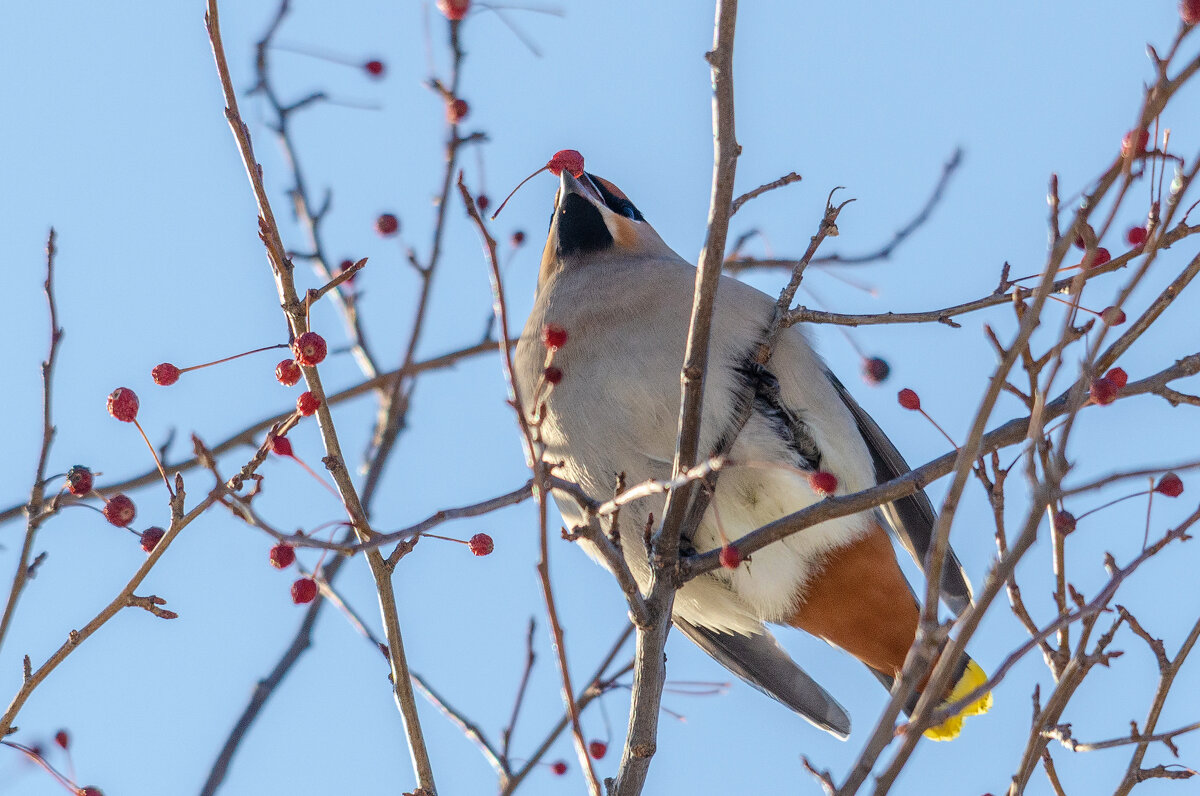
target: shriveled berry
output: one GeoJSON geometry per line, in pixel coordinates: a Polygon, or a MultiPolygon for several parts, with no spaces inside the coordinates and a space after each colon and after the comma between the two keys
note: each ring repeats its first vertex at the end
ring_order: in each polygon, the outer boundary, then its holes
{"type": "Polygon", "coordinates": [[[916,392],[909,388],[905,388],[898,392],[898,399],[899,403],[903,408],[914,411],[921,409],[920,399],[916,392]]]}
{"type": "Polygon", "coordinates": [[[1061,534],[1066,535],[1072,533],[1076,527],[1076,518],[1071,512],[1063,510],[1055,511],[1054,518],[1054,526],[1061,534]]]}
{"type": "Polygon", "coordinates": [[[291,595],[292,599],[295,604],[305,604],[313,601],[317,595],[318,591],[318,587],[314,579],[310,578],[302,578],[295,581],[291,587],[291,595]]]}
{"type": "Polygon", "coordinates": [[[563,347],[566,343],[568,338],[568,334],[566,330],[556,324],[550,323],[545,326],[542,331],[542,342],[545,347],[553,349],[558,349],[563,347]]]}
{"type": "Polygon", "coordinates": [[[598,740],[594,740],[589,743],[588,748],[589,753],[593,759],[599,760],[605,757],[607,752],[608,746],[605,742],[598,740]]]}
{"type": "Polygon", "coordinates": [[[400,228],[400,223],[398,218],[394,214],[388,213],[383,213],[377,217],[375,224],[375,228],[378,234],[385,237],[389,237],[397,233],[400,228]]]}
{"type": "Polygon", "coordinates": [[[1089,259],[1086,255],[1085,258],[1089,268],[1097,267],[1107,263],[1112,259],[1109,251],[1103,247],[1098,247],[1089,259]]]}
{"type": "Polygon", "coordinates": [[[317,333],[309,331],[300,335],[293,343],[293,350],[297,362],[302,365],[309,366],[315,366],[324,360],[327,354],[327,344],[323,337],[317,333]]]}
{"type": "Polygon", "coordinates": [[[299,396],[297,400],[297,408],[302,416],[310,416],[315,413],[321,404],[320,399],[313,395],[311,391],[306,391],[299,396]]]}
{"type": "Polygon", "coordinates": [[[519,230],[513,232],[510,241],[513,248],[522,246],[526,240],[526,236],[524,232],[519,230]]]}
{"type": "Polygon", "coordinates": [[[470,112],[470,106],[466,101],[460,98],[457,98],[447,103],[446,112],[447,121],[452,124],[457,124],[463,120],[470,112]]]}
{"type": "Polygon", "coordinates": [[[278,381],[285,386],[293,386],[299,381],[302,375],[301,369],[293,359],[285,359],[277,364],[275,371],[275,376],[278,381]]]}
{"type": "Polygon", "coordinates": [[[180,369],[170,363],[162,363],[152,368],[152,377],[155,383],[161,386],[168,386],[177,382],[180,375],[180,369]]]}
{"type": "Polygon", "coordinates": [[[80,497],[87,495],[91,492],[94,482],[94,477],[90,469],[82,465],[74,465],[66,472],[66,483],[68,491],[73,495],[80,497]]]}
{"type": "Polygon", "coordinates": [[[292,445],[286,437],[281,436],[277,436],[272,439],[271,446],[272,452],[278,455],[290,457],[294,455],[292,445]]]}
{"type": "Polygon", "coordinates": [[[1200,0],[1181,0],[1179,7],[1181,18],[1184,24],[1191,26],[1200,23],[1200,0]]]}
{"type": "Polygon", "coordinates": [[[885,359],[874,357],[864,360],[862,371],[863,377],[866,382],[873,385],[878,385],[887,379],[890,374],[890,366],[885,359]]]}
{"type": "Polygon", "coordinates": [[[1146,242],[1148,235],[1146,228],[1142,226],[1133,226],[1127,232],[1126,239],[1129,244],[1135,246],[1141,246],[1146,242]]]}
{"type": "Polygon", "coordinates": [[[116,389],[108,396],[107,403],[108,412],[115,418],[123,422],[133,422],[136,418],[139,407],[139,400],[135,393],[129,388],[120,387],[116,389]]]}
{"type": "Polygon", "coordinates": [[[832,495],[836,491],[838,484],[838,479],[834,474],[824,471],[817,471],[809,474],[807,479],[810,488],[819,495],[824,496],[832,495]]]}
{"type": "Polygon", "coordinates": [[[1098,405],[1103,406],[1113,403],[1116,399],[1120,388],[1112,381],[1104,377],[1101,377],[1094,380],[1091,384],[1089,392],[1091,400],[1098,405]]]}
{"type": "Polygon", "coordinates": [[[1114,367],[1107,372],[1104,377],[1115,384],[1118,389],[1125,387],[1128,381],[1128,376],[1122,367],[1114,367]]]}
{"type": "Polygon", "coordinates": [[[554,385],[560,383],[563,377],[563,373],[561,369],[552,365],[545,368],[543,375],[547,383],[554,385]]]}
{"type": "Polygon", "coordinates": [[[470,7],[470,0],[437,0],[437,9],[448,19],[454,21],[461,21],[466,15],[470,7]]]}
{"type": "Polygon", "coordinates": [[[485,556],[491,554],[494,549],[494,543],[492,537],[485,533],[477,533],[470,538],[468,542],[468,547],[473,555],[478,556],[485,556]]]}
{"type": "Polygon", "coordinates": [[[147,553],[151,553],[165,535],[165,531],[162,527],[153,526],[142,532],[140,540],[142,549],[147,553]]]}
{"type": "Polygon", "coordinates": [[[1105,308],[1100,314],[1101,319],[1109,326],[1118,326],[1124,324],[1127,320],[1125,312],[1120,308],[1116,306],[1111,306],[1105,308]]]}
{"type": "Polygon", "coordinates": [[[384,74],[385,66],[383,62],[379,60],[370,60],[364,64],[363,68],[371,77],[380,77],[384,74]]]}
{"type": "Polygon", "coordinates": [[[485,212],[490,206],[490,198],[485,194],[479,194],[476,198],[476,204],[480,212],[485,212]]]}
{"type": "Polygon", "coordinates": [[[580,177],[584,169],[584,157],[576,150],[562,150],[555,153],[545,166],[556,176],[560,176],[563,170],[567,170],[575,177],[580,177]]]}
{"type": "Polygon", "coordinates": [[[271,548],[269,552],[269,559],[271,566],[277,569],[283,569],[288,567],[295,561],[296,557],[294,548],[290,545],[283,543],[279,543],[271,548]]]}
{"type": "Polygon", "coordinates": [[[560,760],[551,764],[551,771],[557,776],[564,776],[568,770],[567,762],[560,760]]]}
{"type": "Polygon", "coordinates": [[[1149,142],[1149,131],[1145,129],[1137,131],[1128,131],[1123,138],[1121,148],[1122,156],[1125,157],[1131,154],[1141,154],[1145,152],[1149,142]]]}
{"type": "Polygon", "coordinates": [[[136,515],[136,508],[134,502],[127,496],[123,494],[118,494],[106,501],[102,511],[106,519],[112,524],[118,527],[126,527],[133,521],[136,515]]]}
{"type": "Polygon", "coordinates": [[[728,569],[736,569],[740,564],[742,559],[739,551],[735,545],[727,544],[720,549],[719,560],[722,567],[728,569]]]}
{"type": "Polygon", "coordinates": [[[54,736],[54,743],[64,750],[69,748],[69,735],[67,731],[63,729],[59,729],[54,736]]]}
{"type": "Polygon", "coordinates": [[[1155,492],[1172,498],[1177,497],[1185,490],[1182,481],[1178,475],[1170,471],[1162,477],[1154,488],[1155,492]]]}

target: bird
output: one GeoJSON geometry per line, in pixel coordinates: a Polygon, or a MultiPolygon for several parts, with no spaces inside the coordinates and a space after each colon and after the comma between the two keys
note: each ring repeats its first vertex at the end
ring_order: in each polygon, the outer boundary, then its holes
{"type": "MultiPolygon", "coordinates": [[[[697,269],[667,245],[625,193],[612,182],[584,171],[580,155],[578,169],[562,168],[532,308],[514,352],[514,380],[521,396],[538,395],[538,419],[545,463],[596,502],[612,498],[620,486],[671,478],[680,398],[680,379],[697,269]]],[[[918,628],[918,602],[899,565],[888,530],[921,565],[931,543],[936,514],[924,491],[879,508],[822,522],[765,547],[744,560],[685,582],[675,596],[672,620],[677,629],[734,674],[835,737],[848,738],[851,725],[847,711],[782,648],[766,625],[792,626],[820,638],[861,660],[888,689],[900,671],[918,628]]],[[[699,439],[701,453],[725,449],[733,466],[722,469],[706,512],[690,537],[681,540],[681,553],[705,553],[823,498],[808,477],[817,472],[833,474],[838,495],[858,492],[910,470],[896,447],[821,360],[799,326],[783,327],[765,365],[754,360],[775,311],[776,300],[740,280],[722,275],[715,297],[699,439]],[[740,401],[749,401],[749,417],[740,431],[733,427],[740,401]]],[[[662,515],[666,497],[659,493],[624,504],[619,515],[619,548],[638,586],[645,592],[651,580],[645,529],[662,515]]],[[[972,603],[971,587],[956,554],[948,551],[939,593],[946,606],[957,615],[972,603]]],[[[958,736],[965,716],[985,712],[991,705],[990,691],[925,735],[940,741],[958,736]]],[[[964,697],[988,679],[977,662],[964,655],[948,702],[964,697]]],[[[585,508],[566,491],[551,491],[567,526],[585,525],[585,508]]],[[[606,563],[593,544],[580,540],[586,551],[602,565],[606,563]]],[[[911,714],[918,694],[904,708],[911,714]]]]}

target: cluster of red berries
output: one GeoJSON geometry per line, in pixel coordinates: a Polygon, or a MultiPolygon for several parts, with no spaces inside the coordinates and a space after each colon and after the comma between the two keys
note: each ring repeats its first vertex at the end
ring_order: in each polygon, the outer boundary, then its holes
{"type": "MultiPolygon", "coordinates": [[[[316,332],[308,331],[296,338],[292,345],[293,359],[286,359],[279,362],[275,370],[276,379],[285,386],[292,386],[298,383],[302,375],[301,366],[313,367],[326,359],[328,349],[327,344],[323,337],[316,332]]],[[[297,398],[297,409],[302,416],[311,416],[321,406],[321,401],[310,391],[306,391],[297,398]]]]}
{"type": "MultiPolygon", "coordinates": [[[[555,353],[567,344],[568,334],[566,330],[557,324],[549,323],[544,326],[542,332],[542,342],[548,353],[548,362],[552,359],[555,353]]],[[[560,383],[564,375],[560,368],[552,364],[548,364],[544,367],[543,374],[544,381],[552,386],[560,383]]]]}
{"type": "Polygon", "coordinates": [[[1114,367],[1102,376],[1093,380],[1089,389],[1089,396],[1092,402],[1101,406],[1105,406],[1114,402],[1127,383],[1128,379],[1127,373],[1120,367],[1114,367]]]}

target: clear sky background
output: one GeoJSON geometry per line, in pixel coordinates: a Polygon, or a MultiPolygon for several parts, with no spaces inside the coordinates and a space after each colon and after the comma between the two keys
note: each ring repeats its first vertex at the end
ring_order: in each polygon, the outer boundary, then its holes
{"type": "MultiPolygon", "coordinates": [[[[0,3],[0,259],[5,285],[0,337],[8,343],[0,390],[0,504],[26,501],[40,440],[40,363],[47,347],[42,250],[49,225],[58,229],[57,289],[64,340],[58,367],[52,473],[79,462],[121,479],[151,462],[135,431],[105,414],[105,395],[124,384],[142,395],[142,421],[153,440],[177,430],[171,458],[188,455],[190,431],[211,442],[294,401],[271,376],[278,354],[262,354],[156,389],[149,369],[162,360],[189,365],[286,339],[245,176],[228,129],[199,2],[98,2],[0,3]]],[[[918,209],[956,146],[966,158],[931,220],[885,263],[838,272],[876,287],[873,297],[820,272],[805,277],[828,309],[851,312],[933,309],[989,293],[1005,260],[1017,275],[1039,271],[1046,249],[1045,184],[1055,170],[1069,198],[1112,161],[1152,72],[1144,45],[1168,46],[1179,24],[1175,1],[1019,3],[743,2],[735,59],[740,192],[796,169],[804,182],[754,201],[735,218],[732,234],[761,229],[749,251],[798,256],[815,228],[828,191],[839,184],[853,198],[828,249],[854,254],[877,248],[918,209]]],[[[486,130],[492,143],[463,159],[469,182],[497,199],[559,148],[580,149],[590,170],[619,184],[672,247],[694,259],[703,239],[711,175],[710,2],[563,2],[563,17],[513,10],[504,13],[542,52],[538,58],[491,11],[472,14],[464,28],[467,128],[486,130]]],[[[180,618],[168,623],[131,609],[115,619],[58,670],[25,706],[16,738],[31,744],[69,727],[80,777],[112,796],[195,793],[255,682],[271,668],[302,616],[287,594],[293,576],[267,566],[267,537],[214,510],[185,531],[141,589],[166,597],[180,618]]],[[[441,100],[421,85],[429,72],[423,19],[429,15],[437,70],[445,67],[444,20],[418,2],[295,3],[278,41],[387,63],[381,82],[351,68],[279,51],[272,56],[285,99],[317,91],[377,110],[321,105],[294,118],[309,183],[334,192],[326,233],[332,257],[369,257],[360,305],[370,339],[386,364],[400,361],[417,286],[402,246],[427,252],[445,132],[441,100]],[[386,209],[402,217],[402,245],[373,234],[372,219],[386,209]]],[[[458,546],[428,540],[397,570],[396,583],[411,665],[494,736],[506,721],[522,666],[525,623],[536,614],[538,662],[514,749],[529,751],[562,711],[537,583],[534,509],[525,505],[443,529],[462,538],[482,529],[496,537],[496,554],[478,560],[458,546]]],[[[334,611],[324,611],[309,651],[246,739],[222,793],[397,793],[414,785],[382,658],[334,611]]],[[[799,756],[844,775],[887,698],[865,668],[822,643],[789,631],[783,642],[851,712],[856,732],[841,743],[740,683],[722,697],[665,697],[686,723],[665,718],[646,793],[818,793],[799,756]]],[[[376,505],[376,527],[398,529],[437,510],[513,490],[527,478],[494,354],[425,378],[376,505]]],[[[876,390],[858,380],[859,357],[838,330],[816,329],[819,348],[914,464],[945,452],[937,432],[895,404],[896,389],[910,385],[952,434],[962,437],[994,362],[974,315],[957,331],[941,325],[875,327],[852,332],[857,345],[892,362],[893,378],[876,390]]],[[[75,508],[45,526],[37,547],[50,555],[27,591],[0,658],[0,703],[18,690],[23,654],[40,663],[118,591],[144,557],[132,537],[75,508]]],[[[895,794],[1002,792],[1025,743],[1033,684],[1050,680],[1042,661],[1028,657],[996,691],[994,709],[951,744],[922,744],[895,794]]],[[[1079,478],[1194,457],[1200,440],[1194,413],[1149,396],[1085,414],[1073,454],[1079,478]]],[[[456,201],[421,356],[432,356],[477,342],[490,309],[486,273],[477,238],[456,201]]],[[[551,560],[573,669],[586,678],[623,626],[623,600],[609,577],[569,544],[554,542],[551,560]]],[[[1116,644],[1127,656],[1091,676],[1064,717],[1085,741],[1114,737],[1143,719],[1156,680],[1146,647],[1123,631],[1116,644]]],[[[1173,652],[1199,609],[1194,542],[1154,560],[1125,586],[1123,600],[1173,652]]],[[[1104,580],[1103,551],[1127,562],[1140,548],[1145,503],[1134,501],[1094,517],[1071,541],[1072,581],[1089,596],[1104,580]]],[[[524,188],[494,226],[499,235],[525,229],[530,241],[505,272],[515,326],[529,308],[554,183],[545,175],[524,188]]],[[[495,777],[463,735],[423,702],[422,716],[442,794],[490,793],[495,777]]],[[[339,507],[290,462],[271,459],[259,510],[287,529],[338,518],[339,507]]],[[[1120,362],[1135,379],[1195,350],[1196,301],[1187,297],[1120,362]]],[[[225,44],[238,88],[252,84],[253,46],[276,7],[265,0],[222,3],[225,44]]],[[[287,203],[288,175],[256,99],[242,101],[287,242],[303,245],[287,203]]],[[[954,528],[954,544],[977,586],[995,553],[988,508],[973,487],[954,528]]],[[[1054,751],[1069,793],[1108,793],[1128,761],[1128,749],[1079,755],[1054,751]]],[[[971,653],[989,669],[1025,639],[1018,623],[1001,609],[982,626],[971,653]]],[[[1200,89],[1191,85],[1168,110],[1173,149],[1190,157],[1200,146],[1200,89]]],[[[1019,570],[1035,618],[1052,619],[1048,549],[1040,542],[1019,570]]],[[[0,750],[0,792],[38,796],[63,792],[8,750],[0,750]]],[[[1191,661],[1180,676],[1159,728],[1197,720],[1200,661],[1191,661]]],[[[728,680],[727,674],[684,640],[668,644],[671,679],[728,680]]],[[[335,412],[348,456],[364,449],[374,412],[365,397],[335,412]]],[[[535,774],[523,793],[581,793],[576,760],[565,736],[548,759],[568,759],[570,775],[535,774]]],[[[1129,306],[1137,312],[1196,250],[1190,242],[1166,254],[1129,306]]],[[[339,582],[346,599],[378,621],[367,567],[353,561],[339,582]]],[[[615,733],[599,774],[615,773],[628,692],[605,697],[615,733]]],[[[167,522],[162,486],[136,491],[139,527],[167,522]]],[[[0,526],[0,570],[6,594],[24,525],[0,526]]],[[[1197,484],[1181,498],[1154,504],[1158,532],[1194,509],[1197,484]]],[[[1121,252],[1125,227],[1144,221],[1144,183],[1104,245],[1121,252]]],[[[358,368],[343,354],[321,366],[328,389],[354,384],[358,368]]],[[[319,467],[320,440],[311,422],[291,434],[297,453],[319,467]]],[[[345,339],[331,306],[314,310],[314,324],[337,348],[345,339]]],[[[1088,289],[1095,309],[1112,301],[1121,276],[1088,289]]],[[[1200,763],[1200,734],[1179,739],[1183,763],[1200,763]]],[[[1194,785],[1149,782],[1138,793],[1187,793],[1194,785]]],[[[1003,337],[1014,328],[1008,310],[985,314],[1003,337]]],[[[766,272],[749,279],[775,293],[786,275],[766,272]]],[[[588,736],[605,737],[599,712],[584,716],[588,736]]],[[[203,495],[210,478],[190,473],[189,494],[203,495]]],[[[995,420],[1017,415],[1018,403],[1003,397],[995,420]]],[[[245,449],[221,461],[228,472],[247,456],[245,449]]],[[[1156,747],[1146,763],[1174,762],[1156,747]]],[[[1049,791],[1040,772],[1027,792],[1049,791]]],[[[301,287],[317,283],[299,266],[301,287]]]]}

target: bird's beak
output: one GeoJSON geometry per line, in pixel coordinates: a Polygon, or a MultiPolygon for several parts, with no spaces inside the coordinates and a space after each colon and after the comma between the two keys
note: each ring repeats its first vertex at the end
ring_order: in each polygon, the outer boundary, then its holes
{"type": "Polygon", "coordinates": [[[568,194],[576,194],[602,208],[605,203],[599,191],[592,182],[590,177],[585,171],[579,179],[575,177],[565,168],[561,173],[560,180],[560,190],[558,196],[558,204],[562,202],[568,194]]]}

